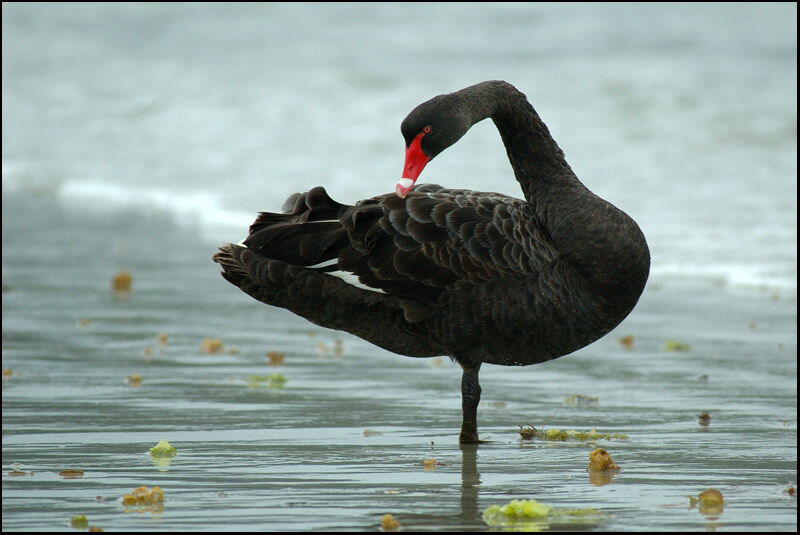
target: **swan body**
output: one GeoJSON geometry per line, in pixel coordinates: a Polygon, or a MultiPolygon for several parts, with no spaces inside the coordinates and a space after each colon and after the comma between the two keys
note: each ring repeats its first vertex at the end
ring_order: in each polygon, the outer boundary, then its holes
{"type": "Polygon", "coordinates": [[[222,246],[213,259],[223,267],[223,277],[256,299],[291,311],[323,327],[347,331],[392,352],[413,357],[450,356],[463,367],[461,443],[478,442],[476,411],[481,392],[477,375],[482,363],[522,366],[539,363],[571,353],[600,338],[625,318],[639,299],[649,274],[650,254],[643,234],[631,217],[587,189],[572,172],[562,152],[523,93],[504,81],[488,81],[445,95],[439,95],[414,108],[400,126],[406,142],[406,163],[394,192],[346,205],[332,200],[321,186],[288,198],[281,213],[260,213],[242,244],[222,246]],[[442,151],[457,141],[474,123],[490,117],[499,130],[524,199],[499,194],[415,184],[423,168],[442,151]]]}

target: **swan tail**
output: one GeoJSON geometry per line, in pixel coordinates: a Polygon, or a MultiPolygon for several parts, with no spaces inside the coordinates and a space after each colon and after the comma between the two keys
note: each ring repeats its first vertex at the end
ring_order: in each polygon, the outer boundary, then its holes
{"type": "Polygon", "coordinates": [[[322,327],[347,331],[388,350],[412,356],[426,357],[444,354],[442,348],[433,346],[426,339],[421,325],[406,322],[400,298],[358,288],[318,270],[290,263],[283,260],[267,258],[246,246],[227,244],[222,246],[213,258],[222,268],[222,277],[252,297],[266,304],[286,309],[322,327]]]}
{"type": "Polygon", "coordinates": [[[243,245],[266,258],[274,259],[301,266],[311,266],[337,258],[342,249],[349,244],[347,232],[338,219],[350,206],[341,204],[330,198],[321,186],[301,194],[297,193],[288,198],[284,205],[284,213],[274,213],[262,212],[250,227],[248,237],[243,241],[243,245]]]}

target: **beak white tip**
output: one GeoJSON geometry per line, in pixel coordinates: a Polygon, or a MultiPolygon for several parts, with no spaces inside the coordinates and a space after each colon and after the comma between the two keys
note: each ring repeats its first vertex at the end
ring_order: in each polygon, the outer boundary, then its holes
{"type": "Polygon", "coordinates": [[[410,190],[414,183],[413,179],[406,178],[402,178],[397,181],[396,187],[396,193],[400,198],[404,198],[410,190]]]}

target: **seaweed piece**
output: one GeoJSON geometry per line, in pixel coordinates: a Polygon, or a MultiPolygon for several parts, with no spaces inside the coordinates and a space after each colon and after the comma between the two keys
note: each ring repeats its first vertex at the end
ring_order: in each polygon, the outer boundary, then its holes
{"type": "Polygon", "coordinates": [[[690,502],[690,508],[697,506],[699,512],[705,515],[718,515],[722,513],[725,505],[722,493],[716,489],[712,488],[708,488],[699,494],[697,498],[688,495],[690,502]]]}
{"type": "Polygon", "coordinates": [[[153,486],[152,489],[145,486],[140,486],[129,494],[125,494],[122,498],[122,502],[124,507],[125,512],[129,512],[128,508],[132,507],[139,511],[146,511],[159,512],[163,510],[164,493],[159,486],[153,486]]]}
{"type": "Polygon", "coordinates": [[[267,356],[269,360],[268,365],[272,366],[276,366],[284,364],[285,355],[284,353],[273,351],[267,352],[267,356]]]}
{"type": "Polygon", "coordinates": [[[248,385],[252,387],[258,387],[266,384],[267,387],[274,389],[282,389],[286,383],[287,379],[280,374],[271,374],[267,376],[250,375],[247,378],[248,385]]]}
{"type": "Polygon", "coordinates": [[[436,468],[437,466],[437,462],[435,458],[430,458],[432,459],[424,459],[422,464],[426,470],[432,470],[436,468]]]}
{"type": "Polygon", "coordinates": [[[70,524],[73,528],[81,530],[87,529],[89,525],[87,517],[84,515],[78,515],[70,517],[70,524]]]}
{"type": "Polygon", "coordinates": [[[395,530],[402,525],[390,514],[388,513],[381,516],[381,526],[383,530],[395,530]]]}
{"type": "Polygon", "coordinates": [[[483,512],[483,521],[491,527],[509,527],[514,529],[535,530],[548,528],[551,522],[592,522],[601,519],[603,514],[594,509],[563,509],[540,503],[534,499],[522,500],[513,499],[507,505],[492,505],[483,512]]]}
{"type": "Polygon", "coordinates": [[[131,375],[127,376],[125,380],[126,384],[133,386],[141,386],[142,382],[142,376],[138,373],[136,373],[131,375]]]}
{"type": "Polygon", "coordinates": [[[206,354],[212,354],[221,352],[223,349],[223,345],[221,341],[222,340],[209,338],[204,338],[201,344],[201,353],[206,354]]]}
{"type": "Polygon", "coordinates": [[[535,427],[528,423],[526,426],[519,425],[520,429],[519,433],[524,440],[530,440],[536,437],[538,431],[535,427]]]}
{"type": "Polygon", "coordinates": [[[541,440],[556,441],[564,441],[571,440],[588,441],[590,442],[602,439],[610,440],[613,439],[629,439],[628,435],[622,433],[610,434],[597,432],[595,427],[588,431],[567,430],[553,429],[537,429],[529,424],[526,428],[520,425],[520,434],[522,438],[528,440],[534,438],[541,440]]]}
{"type": "Polygon", "coordinates": [[[564,403],[571,406],[597,406],[598,404],[599,398],[595,396],[590,396],[579,394],[573,394],[564,399],[564,403]]]}
{"type": "Polygon", "coordinates": [[[62,470],[57,474],[66,479],[73,479],[82,478],[85,473],[81,470],[72,470],[68,469],[66,470],[62,470]]]}
{"type": "Polygon", "coordinates": [[[161,439],[158,444],[150,449],[151,455],[155,457],[171,457],[176,456],[177,452],[176,448],[171,445],[166,439],[161,439]]]}
{"type": "Polygon", "coordinates": [[[673,351],[680,352],[689,351],[691,347],[687,344],[679,341],[667,340],[664,347],[666,351],[673,351]]]}
{"type": "Polygon", "coordinates": [[[709,426],[710,420],[711,419],[709,413],[705,413],[698,415],[698,423],[702,426],[709,426]]]}
{"type": "Polygon", "coordinates": [[[625,348],[629,349],[633,349],[634,343],[634,338],[632,335],[628,335],[618,339],[619,343],[623,345],[625,348]]]}
{"type": "Polygon", "coordinates": [[[132,277],[129,271],[125,270],[121,270],[116,273],[112,279],[112,288],[115,292],[119,293],[123,293],[130,292],[132,288],[132,277]]]}
{"type": "Polygon", "coordinates": [[[590,452],[589,459],[590,459],[589,468],[590,471],[615,470],[619,470],[619,467],[612,459],[609,453],[604,448],[598,448],[590,452]]]}

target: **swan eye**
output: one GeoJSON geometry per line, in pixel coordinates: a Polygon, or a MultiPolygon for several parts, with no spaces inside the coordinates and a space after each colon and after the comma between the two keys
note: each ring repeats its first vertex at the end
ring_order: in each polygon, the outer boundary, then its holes
{"type": "Polygon", "coordinates": [[[422,131],[424,134],[428,134],[431,133],[432,130],[430,126],[425,126],[422,131]]]}

